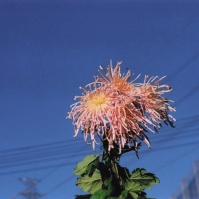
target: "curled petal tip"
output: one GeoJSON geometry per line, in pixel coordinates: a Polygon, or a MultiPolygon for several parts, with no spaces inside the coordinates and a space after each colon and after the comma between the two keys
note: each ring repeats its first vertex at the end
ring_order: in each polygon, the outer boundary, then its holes
{"type": "Polygon", "coordinates": [[[103,69],[102,65],[101,64],[100,66],[99,66],[102,71],[103,69]]]}

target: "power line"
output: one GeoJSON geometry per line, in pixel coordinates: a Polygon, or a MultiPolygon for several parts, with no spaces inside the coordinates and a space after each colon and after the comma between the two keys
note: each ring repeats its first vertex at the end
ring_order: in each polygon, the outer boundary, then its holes
{"type": "Polygon", "coordinates": [[[183,102],[189,98],[196,93],[197,93],[197,92],[199,89],[199,84],[195,87],[181,98],[181,99],[176,102],[176,103],[178,106],[183,102]]]}
{"type": "Polygon", "coordinates": [[[185,155],[190,154],[191,150],[192,151],[197,147],[198,149],[198,146],[196,145],[189,145],[194,147],[192,147],[188,150],[183,151],[183,153],[182,153],[178,156],[174,158],[171,160],[170,160],[154,169],[153,172],[154,172],[158,170],[160,170],[167,166],[172,164],[172,163],[177,161],[178,160],[182,158],[187,157],[187,156],[185,155]]]}
{"type": "MultiPolygon", "coordinates": [[[[33,160],[32,156],[30,154],[26,154],[28,155],[23,159],[17,159],[13,157],[15,156],[11,156],[9,160],[10,160],[11,164],[10,166],[12,166],[12,162],[14,162],[13,166],[20,164],[30,164],[39,162],[44,161],[44,162],[52,160],[52,161],[55,160],[59,159],[68,158],[74,157],[77,152],[80,152],[77,154],[82,154],[86,152],[82,150],[79,150],[79,148],[75,148],[77,149],[72,151],[74,152],[70,153],[59,154],[58,152],[53,154],[52,153],[50,150],[49,153],[44,156],[41,150],[41,154],[37,154],[33,160]],[[19,161],[19,163],[16,162],[19,161]],[[30,159],[31,161],[28,160],[30,159]]],[[[172,137],[176,137],[178,138],[182,137],[183,139],[183,135],[187,133],[188,130],[189,132],[189,136],[193,136],[195,131],[199,129],[197,128],[190,130],[190,127],[187,131],[187,129],[185,126],[182,130],[178,129],[177,128],[177,132],[170,132],[166,134],[163,134],[163,138],[153,139],[153,143],[159,142],[163,143],[164,141],[168,141],[168,137],[171,140],[172,137]],[[178,133],[179,131],[180,133],[180,134],[178,133]],[[169,134],[173,133],[172,134],[172,135],[169,134]]],[[[2,162],[3,166],[0,165],[0,168],[7,167],[9,166],[9,161],[5,162],[4,160],[6,159],[0,159],[2,162]]],[[[90,148],[87,148],[86,151],[90,150],[90,148]]],[[[193,126],[192,123],[190,126],[194,127],[193,126]]]]}
{"type": "Polygon", "coordinates": [[[61,141],[46,143],[42,144],[34,145],[23,147],[8,149],[4,150],[0,150],[0,156],[2,152],[3,155],[7,155],[4,153],[9,153],[13,152],[18,153],[16,152],[30,151],[37,148],[37,149],[41,149],[46,147],[55,148],[58,146],[60,147],[60,145],[67,146],[73,145],[73,143],[67,143],[67,139],[66,141],[61,141]]]}
{"type": "Polygon", "coordinates": [[[47,195],[48,195],[53,192],[55,191],[62,186],[67,183],[73,178],[76,176],[72,175],[66,179],[63,181],[62,181],[58,184],[49,190],[46,194],[47,195]]]}
{"type": "MultiPolygon", "coordinates": [[[[30,155],[32,154],[26,154],[26,156],[21,156],[24,158],[18,158],[15,156],[10,156],[10,159],[0,159],[2,163],[1,162],[0,168],[5,168],[17,166],[21,166],[30,164],[47,162],[51,162],[57,160],[66,159],[70,159],[77,156],[75,156],[77,153],[78,151],[78,156],[85,154],[83,153],[87,152],[84,150],[80,152],[78,147],[76,150],[73,150],[73,153],[67,153],[67,151],[64,155],[62,150],[61,150],[54,153],[50,150],[48,154],[45,150],[45,157],[43,152],[42,154],[42,151],[40,151],[40,154],[35,154],[37,155],[33,158],[34,157],[30,155]],[[61,151],[62,153],[62,154],[60,153],[61,151]]],[[[173,133],[172,132],[173,135],[172,136],[170,135],[171,133],[163,134],[162,139],[153,140],[153,143],[157,143],[161,142],[162,143],[168,141],[168,137],[170,141],[172,137],[177,137],[178,141],[180,139],[186,138],[186,136],[187,128],[183,128],[182,132],[181,130],[180,133],[181,134],[173,133]]],[[[195,129],[191,129],[193,130],[188,129],[189,133],[189,137],[190,136],[196,135],[195,131],[198,130],[197,128],[195,129]]],[[[87,150],[88,151],[90,150],[89,146],[87,150]]],[[[194,126],[190,123],[191,125],[189,126],[194,126]]],[[[187,125],[185,126],[188,127],[187,125]]],[[[180,130],[179,128],[178,131],[180,130]]]]}
{"type": "Polygon", "coordinates": [[[1,172],[0,175],[4,176],[2,175],[7,175],[19,173],[26,172],[35,171],[47,169],[61,167],[67,166],[67,164],[62,164],[64,163],[60,164],[59,164],[47,166],[36,167],[25,169],[20,169],[12,171],[5,172],[1,172]]]}
{"type": "MultiPolygon", "coordinates": [[[[62,167],[72,165],[75,163],[73,162],[67,162],[69,163],[56,164],[45,166],[36,167],[25,169],[20,169],[12,171],[5,172],[1,172],[0,175],[9,175],[11,174],[25,172],[34,171],[47,169],[54,168],[62,167]]],[[[175,144],[163,147],[157,147],[156,150],[150,150],[150,153],[153,152],[157,152],[161,150],[169,150],[174,148],[178,148],[183,146],[184,148],[189,146],[192,145],[198,145],[198,141],[194,141],[192,142],[186,142],[179,144],[175,144]]],[[[145,150],[147,151],[139,152],[143,154],[144,153],[148,152],[149,150],[145,150]]]]}
{"type": "MultiPolygon", "coordinates": [[[[32,159],[32,158],[21,160],[17,160],[16,157],[13,161],[9,162],[3,162],[2,166],[1,164],[0,167],[1,168],[7,168],[5,169],[12,167],[28,165],[38,163],[50,162],[65,159],[70,159],[71,161],[71,158],[75,157],[76,152],[68,154],[65,155],[57,156],[55,156],[51,157],[50,155],[52,154],[50,152],[49,155],[50,157],[46,158],[47,157],[36,157],[36,159],[32,159]]],[[[162,144],[163,142],[168,140],[168,138],[167,137],[164,139],[153,141],[154,145],[156,143],[160,143],[162,144]]],[[[177,138],[179,139],[177,140],[186,138],[187,139],[186,131],[183,132],[182,131],[180,137],[177,138]]],[[[199,129],[195,129],[191,131],[189,131],[189,136],[197,135],[194,131],[199,129]],[[190,133],[193,131],[195,133],[190,133]]],[[[88,150],[84,150],[78,153],[78,156],[82,155],[86,153],[86,151],[90,150],[89,148],[88,150]]],[[[177,133],[175,136],[177,137],[177,133]]],[[[168,135],[165,136],[168,136],[169,137],[168,135]]]]}
{"type": "MultiPolygon", "coordinates": [[[[25,147],[15,148],[11,149],[3,150],[0,151],[0,158],[6,156],[4,157],[9,157],[9,155],[20,155],[24,153],[25,154],[30,152],[41,153],[41,151],[49,150],[62,149],[70,149],[79,148],[79,145],[83,146],[84,144],[85,146],[85,142],[82,141],[82,139],[79,139],[75,141],[75,145],[74,143],[66,143],[69,141],[62,141],[47,143],[37,145],[33,145],[25,147]]],[[[178,124],[183,123],[183,125],[190,120],[192,121],[194,119],[199,118],[199,115],[195,115],[195,116],[188,117],[186,118],[182,118],[178,120],[178,124]]]]}
{"type": "Polygon", "coordinates": [[[167,79],[167,81],[171,81],[174,77],[175,79],[177,75],[181,72],[187,67],[195,60],[199,57],[199,53],[198,52],[196,53],[192,56],[186,61],[185,62],[185,63],[180,66],[177,70],[173,72],[173,75],[170,75],[167,79]]]}
{"type": "MultiPolygon", "coordinates": [[[[29,158],[29,159],[25,159],[21,161],[20,159],[20,161],[15,159],[11,162],[4,162],[3,165],[0,165],[0,168],[7,168],[19,166],[27,165],[31,164],[47,162],[51,162],[57,160],[67,159],[71,160],[72,157],[72,159],[78,156],[75,156],[76,153],[72,153],[72,154],[60,156],[56,157],[58,156],[48,158],[44,158],[38,157],[35,159],[29,158]],[[28,160],[30,159],[30,161],[28,160]]],[[[84,150],[79,152],[78,155],[79,156],[85,154],[88,149],[86,151],[84,150]]],[[[49,154],[50,156],[50,153],[49,154]]]]}

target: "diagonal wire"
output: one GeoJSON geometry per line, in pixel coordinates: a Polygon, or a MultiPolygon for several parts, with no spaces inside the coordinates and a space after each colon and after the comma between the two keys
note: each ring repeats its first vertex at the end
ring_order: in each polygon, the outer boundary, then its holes
{"type": "Polygon", "coordinates": [[[181,99],[176,102],[177,106],[181,105],[182,103],[183,102],[189,98],[193,95],[196,94],[199,89],[199,84],[195,87],[181,98],[181,99]]]}
{"type": "Polygon", "coordinates": [[[176,157],[171,160],[170,160],[163,164],[157,167],[153,170],[152,171],[154,172],[158,170],[160,170],[168,166],[169,165],[170,165],[174,162],[175,162],[180,159],[188,156],[185,155],[190,154],[190,152],[191,152],[196,148],[198,148],[198,145],[189,145],[192,146],[189,150],[185,150],[185,152],[180,154],[180,155],[176,157]]]}
{"type": "Polygon", "coordinates": [[[175,77],[186,68],[190,66],[191,63],[199,57],[199,53],[198,52],[196,53],[192,56],[183,64],[175,71],[174,70],[173,75],[170,75],[167,79],[167,81],[171,81],[173,78],[177,78],[175,77]]]}

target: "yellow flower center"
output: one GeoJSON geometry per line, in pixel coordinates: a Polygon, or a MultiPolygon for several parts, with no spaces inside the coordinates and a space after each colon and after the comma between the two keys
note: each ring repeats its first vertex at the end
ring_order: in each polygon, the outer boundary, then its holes
{"type": "Polygon", "coordinates": [[[88,104],[90,109],[93,110],[97,111],[97,110],[101,109],[105,109],[107,106],[107,99],[105,95],[106,94],[100,93],[99,93],[95,95],[90,95],[88,99],[88,104]]]}

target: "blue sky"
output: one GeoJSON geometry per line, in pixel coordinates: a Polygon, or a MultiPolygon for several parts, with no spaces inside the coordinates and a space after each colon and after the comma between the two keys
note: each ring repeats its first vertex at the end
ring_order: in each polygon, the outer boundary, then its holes
{"type": "MultiPolygon", "coordinates": [[[[136,158],[135,154],[128,154],[122,160],[122,164],[132,170],[138,167],[143,167],[155,173],[162,181],[148,192],[148,196],[155,197],[159,199],[168,199],[170,195],[176,191],[181,181],[189,172],[194,161],[199,159],[199,150],[197,146],[199,122],[199,108],[198,104],[199,96],[199,27],[198,16],[199,2],[191,0],[187,1],[154,1],[118,1],[74,1],[54,0],[30,1],[0,0],[0,176],[0,199],[7,199],[23,190],[24,186],[18,181],[18,177],[28,177],[42,179],[37,187],[39,192],[46,193],[45,199],[63,199],[74,198],[74,194],[82,194],[81,190],[75,186],[75,177],[72,173],[76,163],[83,159],[85,155],[99,152],[99,148],[94,153],[90,146],[85,144],[81,135],[74,141],[73,136],[73,130],[72,121],[65,119],[75,96],[82,94],[78,86],[84,86],[93,80],[93,76],[98,74],[99,65],[107,66],[112,58],[114,66],[118,61],[123,61],[123,73],[128,67],[135,75],[142,74],[136,82],[143,82],[145,74],[152,76],[156,75],[161,76],[168,75],[163,82],[172,86],[173,91],[165,96],[174,100],[173,106],[177,108],[177,112],[173,114],[177,120],[175,130],[164,125],[159,134],[148,134],[153,148],[149,150],[144,144],[140,151],[140,160],[136,158]]],[[[17,198],[23,198],[19,194],[17,198]]]]}

